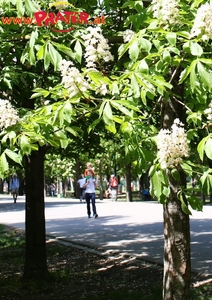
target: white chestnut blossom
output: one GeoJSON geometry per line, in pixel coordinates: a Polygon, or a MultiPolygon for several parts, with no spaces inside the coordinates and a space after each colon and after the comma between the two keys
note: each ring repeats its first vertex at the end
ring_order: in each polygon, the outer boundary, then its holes
{"type": "Polygon", "coordinates": [[[158,19],[159,21],[159,23],[166,25],[172,25],[179,24],[179,1],[175,0],[153,0],[152,3],[153,17],[158,19]]]}
{"type": "Polygon", "coordinates": [[[128,43],[130,41],[134,38],[135,34],[132,30],[128,29],[123,33],[123,37],[124,43],[128,43]]]}
{"type": "Polygon", "coordinates": [[[63,85],[67,90],[70,97],[70,98],[76,96],[77,94],[86,92],[89,88],[89,84],[88,83],[81,73],[80,73],[78,69],[74,67],[69,67],[71,63],[72,62],[67,62],[63,60],[61,62],[60,69],[62,76],[62,83],[63,85]]]}
{"type": "Polygon", "coordinates": [[[87,34],[83,34],[82,37],[84,39],[85,43],[85,52],[84,56],[86,61],[86,67],[89,68],[97,68],[99,64],[100,65],[105,62],[113,61],[115,59],[114,58],[110,52],[110,48],[107,41],[102,34],[102,31],[100,27],[88,27],[87,30],[87,34]]]}
{"type": "Polygon", "coordinates": [[[107,90],[107,85],[105,84],[101,84],[100,87],[99,86],[96,90],[96,94],[98,94],[105,95],[109,93],[108,88],[107,90]]]}
{"type": "Polygon", "coordinates": [[[15,108],[13,108],[11,104],[8,100],[4,100],[0,99],[0,130],[1,130],[15,124],[20,121],[20,119],[15,108]]]}
{"type": "Polygon", "coordinates": [[[159,162],[161,166],[162,169],[171,168],[178,166],[182,161],[182,158],[185,157],[189,156],[189,148],[186,134],[183,123],[181,123],[179,119],[175,119],[173,125],[171,126],[171,130],[165,129],[161,129],[157,137],[158,156],[159,162]]]}
{"type": "Polygon", "coordinates": [[[212,102],[210,103],[208,108],[204,110],[204,112],[208,120],[208,121],[212,121],[212,102]]]}
{"type": "Polygon", "coordinates": [[[212,38],[212,21],[211,23],[212,17],[212,6],[208,3],[201,5],[198,9],[196,15],[193,26],[191,30],[190,37],[192,38],[196,36],[199,37],[201,37],[203,41],[206,41],[212,38]]]}

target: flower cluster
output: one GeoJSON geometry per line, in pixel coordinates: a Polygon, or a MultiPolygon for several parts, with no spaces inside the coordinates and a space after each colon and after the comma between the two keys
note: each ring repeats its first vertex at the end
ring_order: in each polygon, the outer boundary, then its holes
{"type": "Polygon", "coordinates": [[[73,63],[68,61],[62,60],[60,65],[60,69],[62,77],[62,83],[67,90],[70,97],[71,98],[75,96],[80,93],[83,93],[87,91],[89,87],[89,85],[85,78],[82,75],[77,68],[70,66],[73,63]]]}
{"type": "Polygon", "coordinates": [[[4,100],[0,99],[0,130],[1,130],[8,127],[12,125],[14,125],[19,121],[20,121],[19,117],[15,108],[14,109],[8,100],[4,100]]]}
{"type": "Polygon", "coordinates": [[[102,34],[102,31],[100,27],[88,27],[87,30],[88,33],[83,35],[82,38],[84,39],[85,43],[86,50],[84,55],[86,62],[86,67],[89,68],[94,68],[94,70],[97,66],[97,63],[100,67],[102,63],[112,61],[114,60],[114,58],[110,52],[109,50],[110,48],[107,41],[102,34]]]}
{"type": "Polygon", "coordinates": [[[180,121],[179,119],[175,119],[175,120],[170,130],[165,129],[161,129],[157,137],[158,156],[160,165],[162,169],[171,168],[179,165],[182,161],[182,157],[187,157],[189,154],[189,150],[187,138],[184,128],[184,126],[180,121]]]}
{"type": "Polygon", "coordinates": [[[208,121],[212,121],[212,102],[210,103],[208,108],[204,110],[204,112],[207,117],[208,121]]]}
{"type": "Polygon", "coordinates": [[[129,42],[134,38],[135,34],[132,30],[128,29],[124,32],[123,37],[124,43],[128,43],[129,42]]]}
{"type": "Polygon", "coordinates": [[[161,24],[168,25],[174,25],[179,23],[179,2],[176,0],[154,0],[152,1],[153,17],[158,19],[161,24]]]}
{"type": "Polygon", "coordinates": [[[202,40],[204,40],[204,41],[209,39],[212,38],[212,21],[211,23],[212,17],[212,6],[208,3],[201,5],[198,9],[196,15],[193,26],[191,30],[190,37],[201,36],[202,40]]]}
{"type": "Polygon", "coordinates": [[[96,94],[100,94],[104,96],[105,95],[109,93],[109,91],[106,84],[101,84],[96,90],[96,94]]]}

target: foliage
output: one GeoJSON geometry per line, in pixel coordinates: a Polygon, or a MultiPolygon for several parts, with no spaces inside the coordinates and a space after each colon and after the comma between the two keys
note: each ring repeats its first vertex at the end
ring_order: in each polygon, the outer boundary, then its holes
{"type": "MultiPolygon", "coordinates": [[[[29,81],[34,90],[31,100],[35,109],[26,112],[20,123],[5,129],[2,133],[2,144],[10,148],[3,151],[1,155],[1,167],[2,173],[8,169],[7,156],[20,164],[23,155],[27,155],[45,145],[66,148],[69,143],[70,134],[72,138],[79,136],[79,122],[91,116],[93,121],[88,126],[88,133],[95,130],[99,124],[104,124],[107,131],[122,136],[125,147],[124,153],[127,160],[133,160],[141,168],[148,169],[153,162],[157,153],[154,138],[159,128],[160,115],[157,108],[166,102],[171,95],[186,109],[188,114],[187,122],[189,143],[197,142],[200,158],[203,162],[204,157],[211,159],[211,143],[210,124],[206,119],[204,111],[209,106],[211,91],[211,55],[210,45],[207,40],[202,40],[202,36],[190,35],[198,7],[205,2],[201,1],[193,3],[192,7],[185,1],[178,5],[179,19],[166,24],[160,14],[156,14],[154,3],[147,8],[143,6],[142,1],[123,2],[121,10],[125,12],[127,5],[129,15],[124,22],[123,17],[118,25],[120,32],[124,36],[124,29],[131,25],[134,33],[127,43],[122,43],[118,49],[116,44],[112,45],[111,52],[118,59],[113,63],[100,62],[94,70],[85,68],[86,63],[83,53],[86,49],[86,42],[80,37],[88,35],[86,27],[77,25],[76,30],[59,35],[48,26],[38,27],[39,26],[1,25],[2,31],[1,38],[3,42],[3,57],[8,51],[11,43],[8,39],[12,32],[16,34],[21,31],[21,46],[17,42],[17,50],[11,53],[10,60],[5,60],[4,75],[1,80],[8,93],[20,82],[18,77],[21,72],[21,80],[29,81]],[[79,85],[79,93],[70,96],[68,89],[60,79],[58,71],[63,57],[71,61],[80,73],[81,78],[89,78],[85,91],[79,85]],[[183,99],[173,92],[179,76],[177,84],[185,90],[183,99]],[[205,136],[202,140],[198,139],[198,131],[201,127],[205,129],[205,136]],[[12,69],[16,77],[7,75],[12,69]],[[54,76],[53,81],[48,74],[49,70],[54,76]],[[69,45],[64,43],[69,36],[69,45]],[[12,61],[19,62],[12,67],[12,61]],[[42,75],[37,77],[40,69],[42,75]],[[48,80],[43,82],[42,76],[48,80]]],[[[40,6],[48,10],[48,3],[35,3],[28,0],[25,4],[13,5],[12,1],[1,1],[4,14],[23,16],[32,15],[40,6]]],[[[163,203],[167,198],[169,191],[164,175],[156,161],[156,165],[152,168],[150,173],[154,182],[152,193],[163,203]]],[[[202,187],[207,193],[211,193],[211,170],[200,171],[199,162],[192,162],[192,169],[190,162],[185,162],[180,166],[187,175],[196,177],[200,172],[200,182],[202,187]]],[[[101,29],[109,35],[108,27],[112,19],[112,12],[107,6],[106,0],[97,8],[98,13],[104,8],[109,22],[101,29]]],[[[200,209],[200,205],[194,199],[190,201],[192,208],[200,209]]],[[[180,188],[181,192],[192,198],[188,190],[180,188]]],[[[66,24],[60,23],[54,28],[65,29],[66,24]]],[[[83,8],[83,3],[80,8],[73,7],[78,11],[83,8]]],[[[91,9],[86,4],[85,9],[91,9]]],[[[111,34],[117,34],[112,29],[111,34]]],[[[27,96],[31,93],[28,89],[27,96]]]]}

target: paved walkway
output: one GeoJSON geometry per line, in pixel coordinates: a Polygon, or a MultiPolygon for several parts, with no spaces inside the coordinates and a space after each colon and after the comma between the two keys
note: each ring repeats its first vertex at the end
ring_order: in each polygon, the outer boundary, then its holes
{"type": "MultiPolygon", "coordinates": [[[[162,205],[155,202],[112,202],[108,200],[101,201],[97,199],[97,211],[100,216],[96,219],[87,219],[86,214],[86,204],[73,199],[47,198],[45,202],[46,228],[47,235],[98,248],[105,252],[120,252],[135,255],[147,260],[162,263],[163,259],[163,222],[162,205]]],[[[198,212],[194,211],[191,217],[191,255],[192,269],[202,273],[212,274],[212,224],[211,220],[212,212],[212,206],[205,206],[203,212],[198,212]]],[[[20,197],[15,205],[10,196],[0,195],[0,224],[5,224],[24,229],[25,211],[24,197],[20,197]]]]}

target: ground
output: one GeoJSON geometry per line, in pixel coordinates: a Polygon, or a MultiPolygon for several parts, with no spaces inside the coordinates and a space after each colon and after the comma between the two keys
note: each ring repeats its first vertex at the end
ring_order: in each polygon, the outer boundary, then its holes
{"type": "MultiPolygon", "coordinates": [[[[40,281],[24,281],[21,279],[23,270],[24,260],[24,232],[19,230],[15,230],[8,227],[0,227],[0,300],[32,300],[36,299],[43,300],[80,300],[84,299],[89,300],[156,300],[161,298],[163,270],[162,266],[143,261],[132,256],[125,256],[120,254],[100,255],[92,252],[92,249],[86,251],[73,246],[67,246],[51,240],[47,241],[48,264],[50,275],[49,279],[40,281]]],[[[191,299],[212,299],[212,290],[210,286],[206,284],[211,282],[211,278],[192,273],[192,285],[199,286],[205,284],[199,289],[192,288],[192,294],[191,299]]]]}

